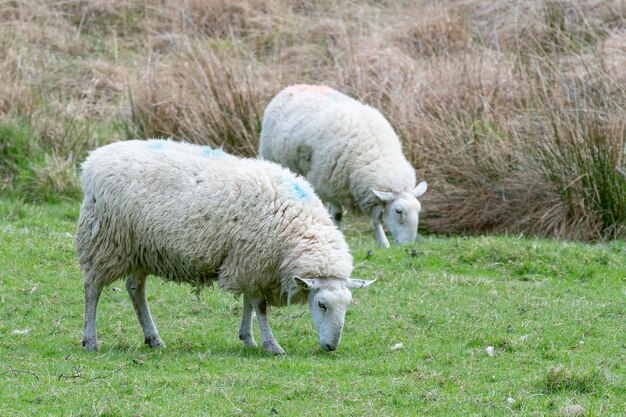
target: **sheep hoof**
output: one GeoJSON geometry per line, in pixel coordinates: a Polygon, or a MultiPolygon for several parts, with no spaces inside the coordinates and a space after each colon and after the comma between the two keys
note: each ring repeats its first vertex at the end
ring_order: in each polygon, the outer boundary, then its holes
{"type": "Polygon", "coordinates": [[[254,339],[251,335],[248,335],[244,336],[240,335],[239,337],[243,342],[245,347],[256,347],[257,345],[256,341],[254,339]]]}
{"type": "Polygon", "coordinates": [[[87,350],[90,351],[94,351],[94,352],[99,350],[99,346],[97,341],[95,340],[84,339],[82,342],[82,346],[87,350]]]}
{"type": "Polygon", "coordinates": [[[263,348],[269,352],[276,355],[281,355],[285,354],[285,352],[276,342],[272,341],[267,341],[263,343],[263,348]]]}
{"type": "Polygon", "coordinates": [[[147,344],[152,348],[165,348],[166,346],[162,340],[158,336],[156,337],[151,337],[145,338],[145,344],[147,344]]]}

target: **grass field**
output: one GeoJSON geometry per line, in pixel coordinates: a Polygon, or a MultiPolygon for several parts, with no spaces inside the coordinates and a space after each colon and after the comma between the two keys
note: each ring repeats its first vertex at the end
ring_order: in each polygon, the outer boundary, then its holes
{"type": "Polygon", "coordinates": [[[167,348],[155,351],[143,346],[142,334],[121,281],[106,290],[99,306],[100,353],[90,353],[81,349],[83,296],[81,276],[74,252],[74,233],[79,203],[71,201],[35,206],[10,197],[0,197],[0,416],[62,415],[87,416],[217,415],[221,416],[508,415],[617,416],[626,414],[626,280],[626,246],[621,242],[590,244],[528,239],[516,236],[462,238],[429,236],[412,246],[378,250],[371,233],[356,219],[349,219],[347,235],[355,260],[355,277],[379,279],[372,287],[356,292],[347,316],[344,337],[338,350],[329,354],[318,347],[310,315],[304,306],[293,307],[290,320],[283,308],[269,311],[275,335],[288,354],[276,358],[256,348],[244,348],[237,338],[241,301],[216,288],[203,291],[198,299],[189,288],[151,279],[148,290],[153,315],[167,348]]]}

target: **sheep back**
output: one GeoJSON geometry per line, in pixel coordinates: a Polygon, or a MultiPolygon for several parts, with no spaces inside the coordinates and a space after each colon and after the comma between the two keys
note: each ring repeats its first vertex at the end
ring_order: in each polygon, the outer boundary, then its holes
{"type": "Polygon", "coordinates": [[[84,192],[77,234],[77,251],[80,265],[87,275],[93,274],[106,285],[131,273],[153,274],[171,281],[189,283],[199,288],[217,281],[220,286],[237,294],[263,295],[271,305],[284,305],[287,292],[299,293],[292,300],[301,303],[306,297],[295,289],[292,276],[349,278],[352,270],[352,259],[343,236],[334,227],[328,213],[308,183],[302,178],[271,162],[239,158],[207,147],[162,140],[134,140],[107,145],[92,152],[82,166],[81,180],[84,192]]]}

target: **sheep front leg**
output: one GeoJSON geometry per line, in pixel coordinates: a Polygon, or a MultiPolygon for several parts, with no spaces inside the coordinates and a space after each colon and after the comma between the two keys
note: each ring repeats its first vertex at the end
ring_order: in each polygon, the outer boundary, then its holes
{"type": "Polygon", "coordinates": [[[87,275],[84,284],[84,296],[85,300],[84,323],[84,328],[82,345],[88,350],[93,351],[98,351],[99,347],[97,339],[96,318],[97,305],[101,294],[102,289],[100,285],[87,275]]]}
{"type": "Polygon", "coordinates": [[[263,348],[274,354],[283,354],[285,353],[276,340],[270,328],[266,313],[267,307],[265,299],[261,298],[250,298],[249,301],[255,311],[260,331],[262,342],[263,340],[263,348]]]}
{"type": "Polygon", "coordinates": [[[252,316],[253,308],[247,295],[244,294],[243,301],[243,311],[241,325],[239,332],[239,339],[243,341],[245,347],[253,346],[257,346],[252,334],[252,316]]]}
{"type": "Polygon", "coordinates": [[[389,242],[385,234],[382,223],[378,220],[373,220],[373,225],[378,245],[378,246],[386,248],[389,248],[390,246],[389,242]]]}
{"type": "Polygon", "coordinates": [[[129,275],[126,279],[126,288],[132,302],[134,309],[143,331],[144,335],[144,342],[153,348],[158,347],[166,347],[160,337],[153,321],[149,307],[147,303],[145,288],[146,278],[145,274],[141,276],[135,275],[129,275]]]}

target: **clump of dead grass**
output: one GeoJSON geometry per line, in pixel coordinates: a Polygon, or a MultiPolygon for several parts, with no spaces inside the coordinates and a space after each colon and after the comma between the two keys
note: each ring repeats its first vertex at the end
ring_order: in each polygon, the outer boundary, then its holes
{"type": "MultiPolygon", "coordinates": [[[[433,152],[427,175],[439,182],[442,192],[430,196],[429,212],[425,217],[424,223],[440,231],[516,231],[548,236],[562,236],[599,239],[621,235],[623,231],[626,191],[624,179],[617,169],[622,163],[625,137],[623,114],[625,96],[623,91],[613,95],[607,93],[621,89],[597,61],[593,73],[575,71],[572,62],[555,64],[541,56],[534,56],[516,67],[513,74],[518,87],[514,94],[497,98],[498,93],[477,95],[483,102],[468,101],[456,93],[452,98],[462,102],[447,101],[441,115],[447,114],[447,127],[435,126],[436,134],[426,136],[433,152]]],[[[425,125],[421,132],[427,132],[429,125],[440,123],[436,120],[425,125]]],[[[478,75],[468,71],[469,78],[478,75]]]]}
{"type": "Polygon", "coordinates": [[[211,52],[191,46],[184,54],[184,65],[159,65],[154,68],[150,67],[136,85],[130,91],[131,113],[126,125],[135,137],[171,137],[212,146],[222,147],[227,151],[242,155],[253,156],[256,152],[261,123],[263,107],[269,101],[277,86],[267,82],[258,82],[252,69],[223,60],[211,52]]]}
{"type": "Polygon", "coordinates": [[[586,371],[581,371],[573,372],[564,368],[563,366],[557,366],[548,370],[544,383],[544,391],[550,393],[564,391],[571,391],[579,393],[592,393],[600,391],[605,383],[605,378],[598,370],[594,369],[586,371]]]}

